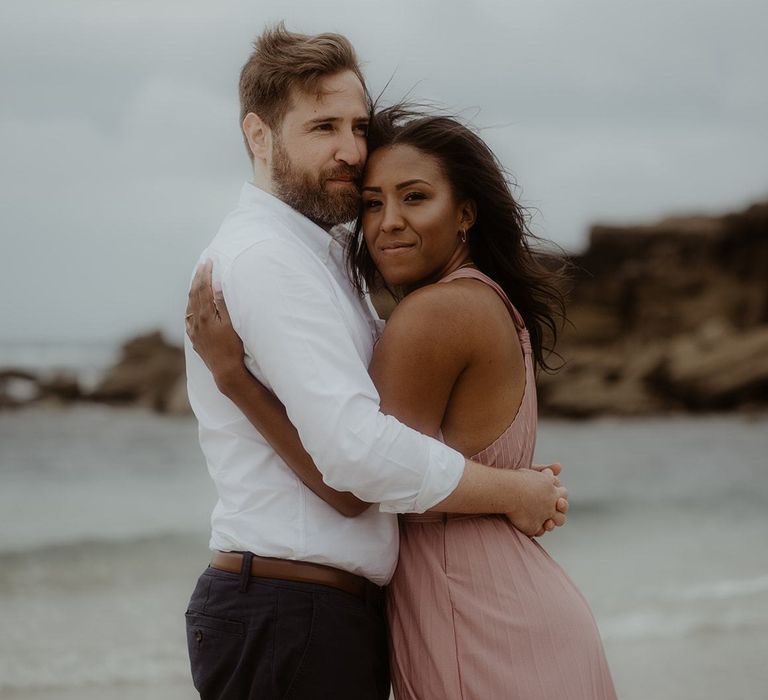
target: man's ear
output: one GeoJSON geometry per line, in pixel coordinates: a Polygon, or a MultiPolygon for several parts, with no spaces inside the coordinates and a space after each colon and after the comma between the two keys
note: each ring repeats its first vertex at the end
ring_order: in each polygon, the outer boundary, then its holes
{"type": "Polygon", "coordinates": [[[267,161],[271,151],[271,130],[263,120],[255,113],[249,112],[243,119],[242,127],[244,135],[255,160],[267,161]]]}

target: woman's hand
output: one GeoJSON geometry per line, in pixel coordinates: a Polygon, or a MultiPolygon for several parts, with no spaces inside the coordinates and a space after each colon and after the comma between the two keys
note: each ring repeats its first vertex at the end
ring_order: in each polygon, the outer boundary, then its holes
{"type": "MultiPolygon", "coordinates": [[[[562,523],[558,514],[557,522],[552,519],[548,519],[534,536],[539,537],[555,529],[556,526],[562,526],[565,522],[565,515],[567,514],[569,506],[567,498],[562,497],[558,499],[556,506],[558,513],[562,515],[562,523]]],[[[530,468],[536,471],[549,473],[555,477],[555,485],[561,487],[559,476],[562,470],[562,466],[559,462],[550,464],[533,464],[530,468]]]]}
{"type": "Polygon", "coordinates": [[[223,394],[227,394],[228,387],[242,378],[247,370],[244,363],[244,349],[242,341],[233,328],[221,290],[214,291],[212,281],[212,272],[213,264],[210,260],[197,268],[190,289],[185,319],[186,331],[195,350],[212,373],[217,385],[223,394]]]}
{"type": "Polygon", "coordinates": [[[560,471],[560,464],[554,465],[535,465],[530,468],[511,470],[518,482],[515,491],[517,495],[517,507],[514,513],[508,512],[507,516],[514,526],[524,534],[530,537],[538,537],[566,523],[568,508],[568,492],[561,484],[557,475],[560,471]]]}

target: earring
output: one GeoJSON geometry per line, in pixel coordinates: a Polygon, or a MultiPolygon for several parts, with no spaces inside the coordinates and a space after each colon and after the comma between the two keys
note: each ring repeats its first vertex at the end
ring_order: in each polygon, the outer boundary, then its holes
{"type": "Polygon", "coordinates": [[[467,233],[466,229],[460,229],[459,234],[459,238],[462,243],[466,243],[467,241],[467,233]]]}

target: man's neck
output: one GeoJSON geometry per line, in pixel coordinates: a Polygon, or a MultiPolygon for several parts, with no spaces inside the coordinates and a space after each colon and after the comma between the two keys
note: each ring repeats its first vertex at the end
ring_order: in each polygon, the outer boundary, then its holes
{"type": "Polygon", "coordinates": [[[260,189],[274,196],[273,185],[268,173],[260,168],[253,168],[253,176],[252,183],[260,189]]]}

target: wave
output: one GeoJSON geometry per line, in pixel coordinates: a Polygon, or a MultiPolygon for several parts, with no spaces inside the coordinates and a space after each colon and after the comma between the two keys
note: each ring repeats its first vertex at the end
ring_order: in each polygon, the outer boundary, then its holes
{"type": "Polygon", "coordinates": [[[185,646],[181,643],[143,649],[101,649],[96,659],[93,654],[75,650],[46,658],[45,663],[40,663],[40,658],[26,660],[19,657],[0,660],[0,697],[4,692],[21,691],[63,691],[90,688],[107,688],[125,684],[151,687],[156,684],[178,683],[191,685],[185,646]]]}
{"type": "Polygon", "coordinates": [[[603,618],[599,625],[603,637],[607,640],[639,641],[644,640],[666,640],[710,636],[720,636],[724,634],[742,633],[750,630],[759,631],[762,636],[768,629],[768,619],[759,619],[752,610],[726,611],[715,613],[705,608],[697,610],[684,610],[676,611],[647,609],[603,618]]]}
{"type": "Polygon", "coordinates": [[[208,545],[209,531],[186,531],[170,529],[147,534],[137,534],[93,536],[70,540],[54,541],[48,540],[37,545],[18,547],[8,544],[0,550],[0,567],[14,560],[29,559],[44,559],[52,557],[59,559],[75,559],[80,552],[91,552],[98,553],[164,547],[172,547],[194,545],[208,545]]]}
{"type": "Polygon", "coordinates": [[[731,599],[735,597],[748,596],[763,593],[768,593],[768,574],[745,579],[730,579],[695,585],[669,594],[670,599],[685,601],[699,601],[731,599]]]}
{"type": "Polygon", "coordinates": [[[607,616],[601,621],[600,626],[605,638],[630,640],[653,639],[669,639],[712,635],[759,630],[762,635],[768,632],[768,574],[740,579],[729,579],[688,586],[674,590],[662,589],[655,592],[650,600],[641,605],[635,604],[632,609],[607,616]],[[749,597],[757,597],[757,601],[749,601],[749,597]]]}

